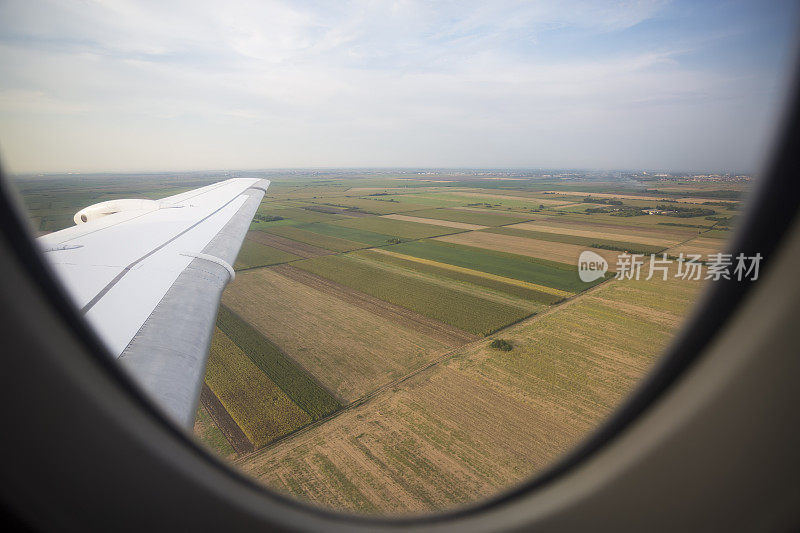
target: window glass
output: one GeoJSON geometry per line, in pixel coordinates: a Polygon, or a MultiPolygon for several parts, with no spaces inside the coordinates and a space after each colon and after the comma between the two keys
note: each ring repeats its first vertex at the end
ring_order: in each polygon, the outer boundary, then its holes
{"type": "Polygon", "coordinates": [[[622,2],[312,3],[8,2],[0,3],[0,153],[5,171],[17,186],[37,237],[72,226],[80,209],[108,200],[164,198],[234,177],[272,180],[233,266],[237,274],[222,296],[192,430],[198,441],[268,487],[319,507],[375,515],[417,514],[449,510],[492,497],[542,471],[594,431],[634,389],[677,333],[703,290],[720,279],[758,279],[761,256],[727,256],[724,249],[759,178],[782,108],[796,33],[797,2],[622,2]]]}

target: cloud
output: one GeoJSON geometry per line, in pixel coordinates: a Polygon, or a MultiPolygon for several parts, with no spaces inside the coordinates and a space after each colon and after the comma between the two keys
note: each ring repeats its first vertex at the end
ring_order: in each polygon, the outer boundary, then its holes
{"type": "MultiPolygon", "coordinates": [[[[693,36],[676,32],[675,41],[630,40],[636,26],[657,20],[670,6],[662,2],[392,2],[144,2],[105,0],[88,2],[3,2],[0,6],[0,131],[6,161],[12,170],[204,168],[330,165],[576,166],[610,166],[703,163],[696,146],[674,140],[703,125],[723,135],[722,127],[750,127],[762,135],[765,121],[753,118],[773,93],[755,97],[754,76],[682,63],[692,52],[693,36]],[[51,157],[45,169],[38,161],[42,148],[58,143],[63,162],[51,157]],[[690,152],[675,159],[677,145],[690,152]],[[738,108],[740,121],[729,117],[738,108]],[[57,126],[48,130],[48,115],[57,126]],[[103,145],[103,157],[92,147],[103,145]],[[659,151],[656,142],[672,146],[659,151]],[[175,148],[167,157],[163,147],[175,148]]],[[[742,160],[745,156],[739,141],[732,153],[742,160]]]]}

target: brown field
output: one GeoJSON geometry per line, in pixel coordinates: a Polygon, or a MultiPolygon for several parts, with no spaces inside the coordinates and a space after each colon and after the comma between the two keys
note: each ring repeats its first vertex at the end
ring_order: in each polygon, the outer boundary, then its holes
{"type": "Polygon", "coordinates": [[[705,259],[705,256],[722,251],[727,241],[725,239],[698,237],[690,241],[667,250],[668,255],[677,256],[681,253],[688,254],[701,254],[705,259]]]}
{"type": "Polygon", "coordinates": [[[308,244],[296,241],[283,237],[260,231],[250,231],[246,237],[259,243],[270,246],[303,258],[310,258],[333,254],[334,252],[308,244]]]}
{"type": "MultiPolygon", "coordinates": [[[[655,229],[630,228],[630,232],[618,226],[607,226],[606,230],[587,228],[601,228],[602,224],[590,223],[581,224],[577,223],[552,224],[548,221],[542,223],[538,222],[525,222],[508,226],[512,228],[527,230],[578,236],[627,242],[634,242],[647,245],[664,246],[674,245],[685,239],[677,235],[675,231],[655,229]]],[[[686,239],[695,234],[686,232],[686,239]]]]}
{"type": "Polygon", "coordinates": [[[490,350],[488,338],[457,349],[454,356],[382,390],[359,405],[348,408],[324,424],[304,429],[283,441],[236,461],[239,466],[271,487],[319,505],[353,511],[383,514],[419,513],[450,508],[496,494],[541,470],[587,435],[618,405],[648,369],[675,331],[701,286],[698,282],[652,280],[648,281],[610,281],[538,316],[506,329],[501,336],[515,347],[510,353],[490,350]]]}
{"type": "Polygon", "coordinates": [[[383,215],[382,218],[390,218],[396,220],[429,224],[455,228],[471,230],[485,229],[489,226],[484,226],[480,225],[449,221],[445,220],[434,219],[403,215],[395,214],[391,214],[389,215],[383,215]]]}
{"type": "MultiPolygon", "coordinates": [[[[482,232],[468,232],[459,234],[437,237],[436,240],[472,246],[550,260],[572,265],[577,265],[579,256],[588,247],[562,243],[538,240],[521,237],[482,232]]],[[[617,258],[620,252],[608,250],[591,249],[605,258],[609,266],[609,270],[613,271],[617,262],[617,258]]]]}
{"type": "Polygon", "coordinates": [[[439,339],[422,333],[352,303],[289,278],[269,268],[241,273],[223,294],[223,303],[263,333],[286,354],[312,374],[324,385],[348,403],[377,387],[429,362],[452,346],[439,339]]]}

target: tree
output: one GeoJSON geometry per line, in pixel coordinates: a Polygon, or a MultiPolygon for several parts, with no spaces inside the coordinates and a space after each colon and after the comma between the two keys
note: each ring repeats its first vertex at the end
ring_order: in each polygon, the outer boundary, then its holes
{"type": "Polygon", "coordinates": [[[502,339],[495,339],[490,343],[490,347],[502,351],[511,351],[513,347],[511,343],[506,340],[502,339]]]}

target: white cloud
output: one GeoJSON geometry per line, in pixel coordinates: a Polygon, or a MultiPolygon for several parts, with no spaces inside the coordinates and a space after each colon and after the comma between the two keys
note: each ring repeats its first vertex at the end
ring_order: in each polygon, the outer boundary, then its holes
{"type": "Polygon", "coordinates": [[[733,84],[726,74],[681,66],[679,58],[687,49],[623,49],[597,58],[590,53],[546,54],[539,51],[542,40],[558,30],[578,34],[587,43],[599,41],[656,16],[664,2],[502,2],[354,2],[317,4],[276,2],[145,2],[106,0],[90,2],[6,2],[0,5],[0,131],[5,159],[11,170],[216,168],[325,165],[610,166],[670,162],[654,144],[671,144],[696,153],[698,147],[674,138],[705,124],[712,131],[754,123],[747,80],[733,84]],[[747,106],[739,121],[730,119],[724,101],[747,106]],[[40,156],[43,147],[55,155],[43,166],[40,156]],[[57,115],[54,128],[45,119],[57,115]]]}

